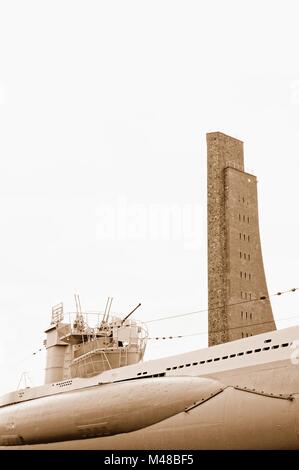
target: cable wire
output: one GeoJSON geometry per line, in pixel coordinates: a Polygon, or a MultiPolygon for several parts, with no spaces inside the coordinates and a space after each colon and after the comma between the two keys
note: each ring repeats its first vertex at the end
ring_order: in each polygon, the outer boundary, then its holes
{"type": "MultiPolygon", "coordinates": [[[[209,332],[208,330],[207,330],[199,332],[183,335],[178,335],[155,337],[149,337],[146,339],[151,340],[163,340],[176,339],[180,339],[185,337],[198,336],[208,334],[209,332]]],[[[230,330],[239,329],[248,327],[257,326],[269,323],[271,323],[274,321],[266,321],[268,322],[263,322],[253,323],[236,327],[232,327],[228,329],[230,330]]],[[[296,318],[299,318],[299,315],[294,315],[296,316],[293,316],[281,319],[277,319],[277,321],[283,321],[296,318]]],[[[220,333],[224,331],[223,329],[219,330],[216,330],[210,331],[210,333],[220,333]]]]}
{"type": "Polygon", "coordinates": [[[269,296],[261,296],[258,298],[251,299],[233,303],[231,304],[224,304],[194,311],[190,312],[163,317],[145,321],[142,323],[150,323],[176,318],[187,316],[200,313],[204,313],[209,312],[213,310],[217,310],[222,308],[235,306],[259,301],[269,300],[269,298],[276,296],[280,296],[288,293],[298,291],[299,289],[299,288],[292,288],[292,289],[285,291],[279,292],[272,294],[269,296]]]}

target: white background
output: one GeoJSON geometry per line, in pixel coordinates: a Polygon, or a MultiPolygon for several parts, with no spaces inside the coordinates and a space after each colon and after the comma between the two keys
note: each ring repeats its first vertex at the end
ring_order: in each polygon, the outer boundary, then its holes
{"type": "MultiPolygon", "coordinates": [[[[0,381],[0,393],[15,389],[24,370],[30,372],[34,386],[43,382],[44,352],[33,355],[42,346],[44,329],[49,325],[51,306],[63,300],[66,310],[74,310],[73,293],[79,291],[84,309],[103,309],[108,295],[114,296],[113,310],[124,315],[140,301],[142,305],[135,318],[146,320],[205,308],[207,303],[206,182],[206,132],[221,131],[245,141],[245,168],[258,176],[260,225],[265,267],[270,293],[299,286],[298,273],[299,127],[298,1],[105,0],[88,1],[0,0],[0,381]],[[115,227],[111,237],[101,235],[103,206],[117,214],[121,197],[133,211],[136,204],[146,215],[151,205],[197,208],[191,246],[185,236],[151,237],[150,219],[142,236],[120,235],[115,227]]],[[[188,334],[207,331],[207,313],[153,324],[149,332],[154,335],[188,334]]],[[[146,358],[207,346],[207,333],[189,338],[149,342],[146,358]]],[[[297,324],[299,293],[274,299],[272,304],[278,328],[297,324]]]]}

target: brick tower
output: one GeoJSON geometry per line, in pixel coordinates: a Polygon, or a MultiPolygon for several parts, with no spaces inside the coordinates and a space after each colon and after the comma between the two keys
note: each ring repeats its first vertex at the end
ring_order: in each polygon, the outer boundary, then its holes
{"type": "Polygon", "coordinates": [[[208,268],[209,342],[210,346],[277,329],[276,328],[269,299],[253,301],[262,297],[268,297],[268,293],[263,264],[259,232],[257,192],[257,180],[255,176],[244,171],[243,142],[219,132],[207,133],[208,197],[208,268]]]}

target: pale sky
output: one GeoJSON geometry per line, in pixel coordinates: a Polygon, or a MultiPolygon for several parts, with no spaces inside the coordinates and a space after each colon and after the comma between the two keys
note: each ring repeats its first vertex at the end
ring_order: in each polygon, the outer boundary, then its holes
{"type": "MultiPolygon", "coordinates": [[[[73,294],[80,291],[82,306],[88,310],[103,310],[108,296],[114,296],[113,310],[124,316],[141,301],[136,318],[143,321],[207,307],[206,178],[206,132],[222,131],[245,142],[245,168],[258,176],[260,228],[269,294],[299,286],[299,222],[297,213],[299,196],[299,120],[298,1],[125,0],[67,1],[0,0],[0,270],[0,394],[17,388],[22,371],[29,372],[34,385],[42,384],[45,354],[31,355],[41,347],[53,304],[63,301],[66,310],[74,310],[73,294]],[[163,219],[157,219],[157,210],[164,213],[163,219]]],[[[207,332],[207,315],[203,313],[178,320],[153,323],[149,330],[152,336],[207,332]]],[[[207,333],[189,338],[166,341],[149,341],[146,356],[152,358],[207,346],[207,333]]],[[[299,292],[277,298],[271,303],[278,327],[282,328],[299,323],[299,292]]]]}

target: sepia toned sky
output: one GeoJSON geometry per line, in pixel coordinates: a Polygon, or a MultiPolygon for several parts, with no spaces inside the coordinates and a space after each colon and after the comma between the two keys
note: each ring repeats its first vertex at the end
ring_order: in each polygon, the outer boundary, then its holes
{"type": "MultiPolygon", "coordinates": [[[[71,0],[33,1],[1,0],[0,7],[0,394],[17,388],[22,373],[26,371],[35,385],[42,383],[45,355],[43,350],[44,330],[50,321],[51,307],[63,300],[65,311],[74,310],[74,292],[80,292],[82,307],[87,310],[103,310],[108,296],[114,296],[112,310],[124,316],[141,301],[142,305],[134,317],[143,321],[207,308],[206,169],[205,132],[220,131],[245,141],[245,169],[257,175],[262,246],[269,294],[299,286],[299,225],[298,212],[299,190],[299,82],[297,1],[133,0],[71,0]]],[[[207,346],[207,313],[148,324],[150,336],[201,334],[176,340],[148,341],[146,359],[207,346]]],[[[272,307],[279,329],[299,323],[299,293],[273,298],[272,307]]]]}

